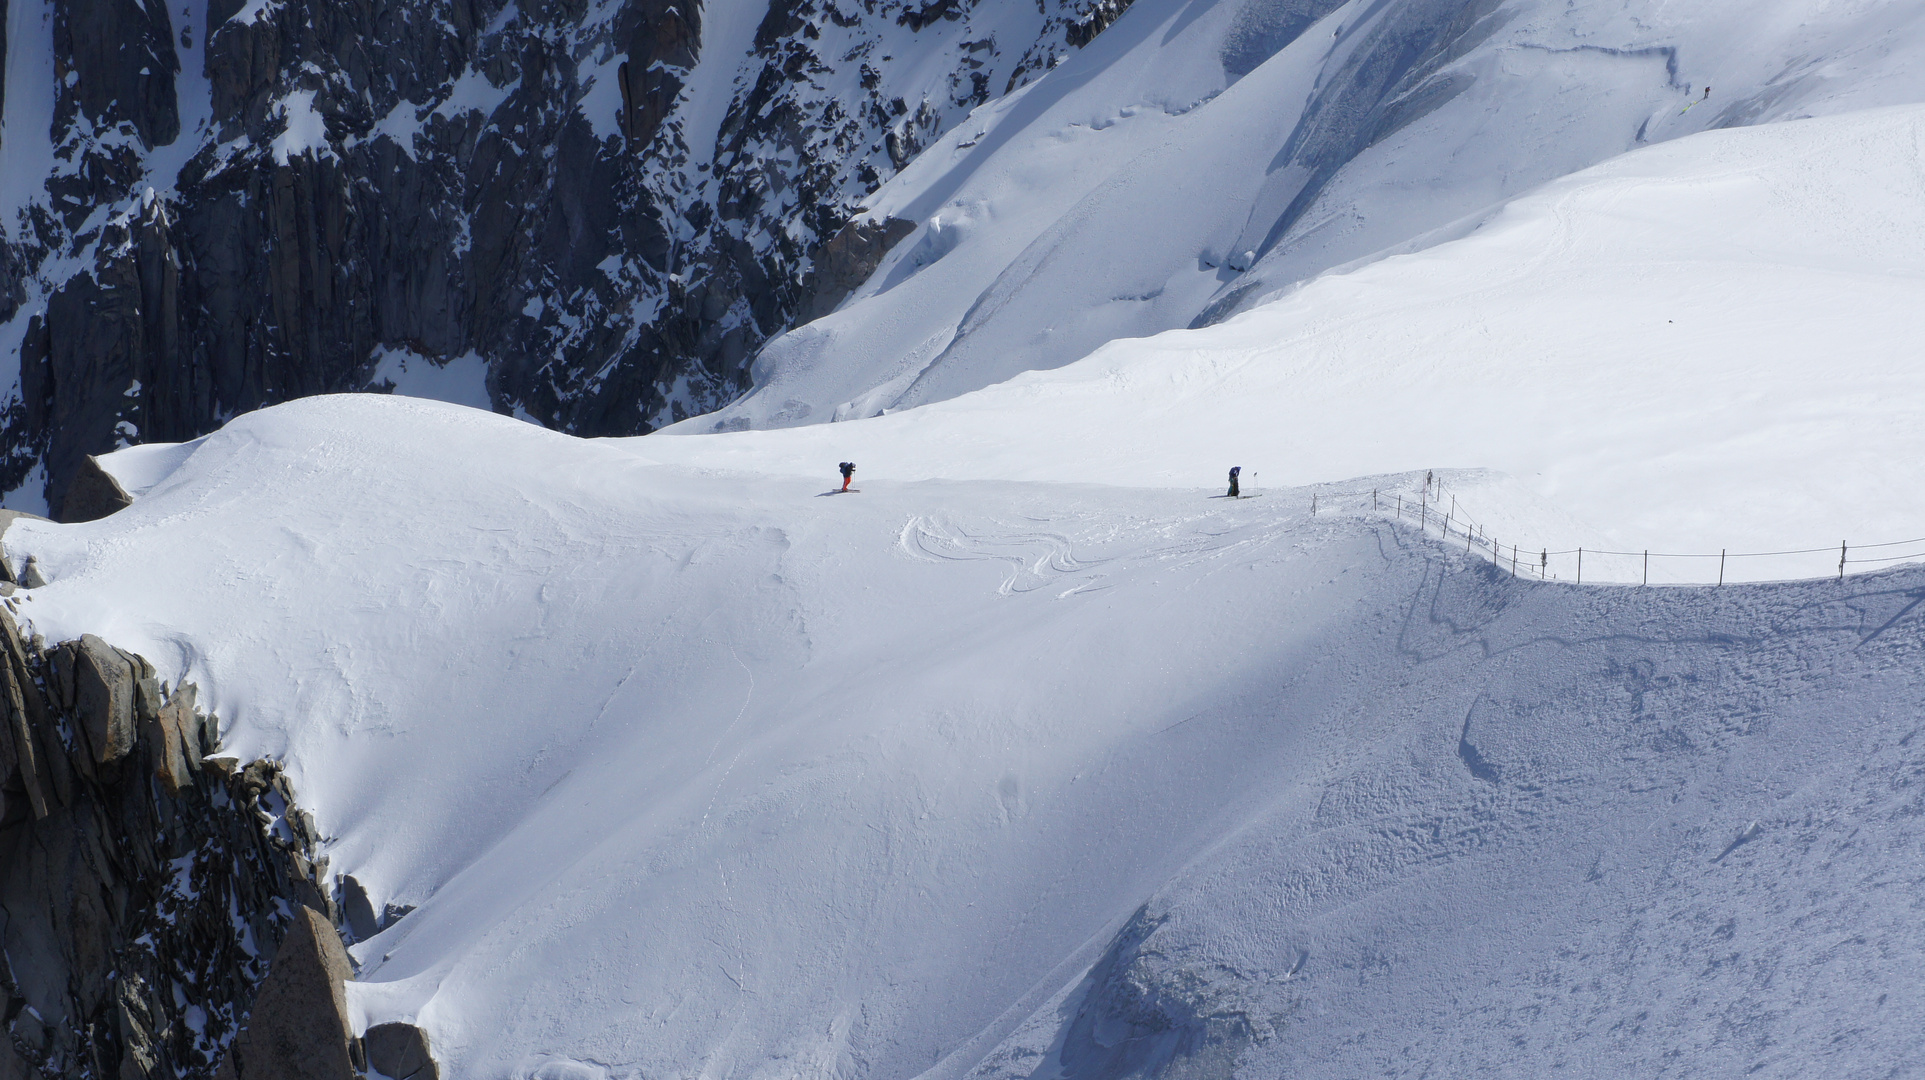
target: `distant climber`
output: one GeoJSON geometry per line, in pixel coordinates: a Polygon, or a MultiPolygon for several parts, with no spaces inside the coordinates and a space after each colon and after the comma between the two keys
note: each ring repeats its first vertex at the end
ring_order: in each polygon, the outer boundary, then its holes
{"type": "Polygon", "coordinates": [[[839,468],[843,478],[842,491],[848,491],[855,469],[854,462],[845,462],[839,463],[839,468]]]}
{"type": "Polygon", "coordinates": [[[1680,114],[1681,116],[1690,111],[1695,105],[1707,100],[1711,92],[1711,87],[1707,86],[1704,90],[1704,97],[1694,100],[1687,104],[1680,114]]]}
{"type": "Polygon", "coordinates": [[[1240,497],[1239,482],[1239,478],[1241,466],[1230,468],[1228,477],[1229,483],[1228,497],[1240,497]]]}

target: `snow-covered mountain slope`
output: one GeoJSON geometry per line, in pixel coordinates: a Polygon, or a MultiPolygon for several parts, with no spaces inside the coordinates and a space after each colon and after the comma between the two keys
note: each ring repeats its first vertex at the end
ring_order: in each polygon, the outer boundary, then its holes
{"type": "Polygon", "coordinates": [[[747,388],[747,360],[767,337],[841,299],[907,226],[844,229],[858,202],[974,107],[1024,84],[1106,27],[1128,0],[706,0],[600,0],[564,3],[446,0],[349,7],[311,0],[211,0],[131,6],[122,0],[13,0],[5,6],[0,121],[0,477],[9,507],[59,511],[67,481],[84,456],[136,442],[189,439],[248,409],[306,394],[385,386],[473,398],[578,434],[633,434],[726,403],[747,388]],[[444,363],[464,372],[458,381],[422,377],[444,363]]]}
{"type": "MultiPolygon", "coordinates": [[[[1438,467],[1492,467],[1524,483],[1465,495],[1464,509],[1505,541],[1532,551],[1579,547],[1670,552],[1766,551],[1832,545],[1832,555],[1733,563],[1728,572],[1750,578],[1815,576],[1837,561],[1836,544],[1897,541],[1925,534],[1908,491],[1924,445],[1925,377],[1915,359],[1925,311],[1925,108],[1911,106],[1697,135],[1622,156],[1427,238],[1418,250],[1331,274],[1216,326],[1111,343],[1081,362],[914,409],[862,421],[733,434],[650,437],[643,450],[658,460],[817,475],[832,461],[856,459],[863,477],[1056,480],[1191,488],[1212,484],[1232,464],[1287,486],[1438,467]],[[1530,491],[1572,516],[1544,512],[1530,491]]],[[[1714,559],[1659,561],[1653,580],[1716,580],[1714,559]]],[[[1638,581],[1640,564],[1594,559],[1590,573],[1638,581]]]]}
{"type": "Polygon", "coordinates": [[[980,109],[869,200],[874,213],[920,223],[840,311],[774,341],[755,363],[756,392],[697,428],[782,427],[943,399],[1033,370],[1060,367],[1112,340],[1219,321],[1320,272],[1383,253],[1544,183],[1640,146],[1702,131],[1925,100],[1925,6],[1910,3],[1725,0],[1576,5],[1556,0],[1411,0],[1400,2],[1165,1],[1137,4],[1108,33],[1027,90],[980,109]]]}
{"type": "Polygon", "coordinates": [[[415,910],[357,949],[362,1019],[418,1019],[452,1076],[574,1078],[691,1075],[869,1077],[1881,1075],[1925,1051],[1918,796],[1922,571],[1911,569],[1836,582],[1696,589],[1581,588],[1513,579],[1383,518],[1310,518],[1298,492],[1228,503],[1182,490],[1020,482],[863,479],[861,495],[826,495],[824,482],[648,461],[671,437],[591,443],[457,406],[363,396],[314,398],[241,417],[194,446],[110,463],[146,490],[128,510],[82,526],[15,520],[7,551],[35,555],[50,582],[16,601],[49,639],[91,631],[203,686],[236,753],[283,756],[341,871],[415,910]]]}

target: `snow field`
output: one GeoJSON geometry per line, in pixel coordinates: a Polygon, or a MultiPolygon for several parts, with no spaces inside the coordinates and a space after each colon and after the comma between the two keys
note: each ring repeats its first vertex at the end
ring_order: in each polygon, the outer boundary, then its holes
{"type": "Polygon", "coordinates": [[[946,399],[1029,372],[1075,363],[1107,342],[1215,322],[1326,272],[1421,242],[1427,234],[1625,152],[1702,132],[1924,101],[1925,14],[1915,4],[1706,2],[1579,5],[1528,0],[1488,6],[1438,0],[1403,3],[1146,0],[1033,87],[980,108],[869,199],[870,211],[922,225],[838,311],[776,340],[757,358],[754,392],[717,415],[687,422],[693,430],[794,427],[946,399]]]}
{"type": "MultiPolygon", "coordinates": [[[[1870,543],[1923,534],[1908,494],[1919,435],[1924,108],[1842,110],[1916,99],[1917,10],[1886,5],[1518,6],[1423,79],[1442,104],[1381,132],[1331,103],[1416,100],[1365,62],[1455,16],[1453,4],[1292,6],[1311,27],[1284,46],[1270,5],[1142,3],[1044,80],[978,111],[877,195],[873,208],[923,223],[839,313],[788,336],[758,362],[758,392],[725,413],[639,440],[578,441],[489,413],[397,396],[313,398],[244,416],[191,445],[127,449],[105,462],[139,500],[82,526],[15,520],[5,544],[51,579],[14,603],[50,639],[94,632],[203,687],[233,754],[282,758],[328,840],[332,866],[413,913],[356,948],[358,1019],[420,1022],[455,1077],[1183,1077],[1900,1076],[1921,1053],[1920,623],[1925,570],[1719,589],[1578,588],[1517,578],[1360,501],[1423,498],[1520,547],[1714,551],[1870,543]],[[1213,500],[1232,464],[1261,499],[1213,500]],[[835,461],[854,459],[861,495],[832,495],[835,461]],[[1307,190],[1297,231],[1271,235],[1307,190]],[[1686,115],[1686,85],[1720,88],[1686,115]]],[[[421,372],[390,356],[400,393],[472,395],[472,371],[421,372]]],[[[1817,564],[1739,563],[1726,578],[1829,575],[1817,564]]],[[[1709,564],[1658,563],[1654,582],[1709,581],[1709,564]]],[[[1636,581],[1635,561],[1586,562],[1585,580],[1636,581]]],[[[717,18],[704,32],[731,41],[749,24],[717,18]]]]}
{"type": "Polygon", "coordinates": [[[1582,589],[1517,581],[1389,522],[1309,516],[1301,491],[1231,502],[1166,488],[862,477],[862,495],[824,495],[834,482],[650,462],[637,452],[690,440],[582,441],[451,405],[374,395],[308,399],[243,416],[191,447],[108,459],[146,491],[129,510],[87,525],[14,522],[7,551],[36,555],[50,580],[19,608],[50,639],[94,631],[205,687],[234,754],[282,756],[329,841],[333,868],[416,910],[356,950],[362,1020],[413,1019],[429,1028],[450,1075],[484,1077],[792,1076],[1399,1075],[1881,1075],[1918,1054],[1921,840],[1916,793],[1920,573],[1717,590],[1582,589]]]}
{"type": "MultiPolygon", "coordinates": [[[[1918,418],[1925,382],[1912,358],[1925,321],[1925,193],[1919,168],[1925,108],[1907,107],[1703,134],[1633,153],[1562,180],[1427,239],[1419,249],[1327,275],[1219,326],[1113,342],[1078,362],[900,413],[829,425],[699,436],[694,421],[638,444],[654,459],[803,474],[838,456],[857,460],[863,477],[1070,480],[1132,486],[1211,487],[1233,463],[1287,486],[1444,467],[1483,467],[1512,475],[1539,498],[1464,496],[1474,519],[1517,521],[1494,536],[1522,547],[1708,553],[1714,558],[1654,562],[1652,581],[1715,581],[1718,551],[1768,551],[1896,541],[1921,536],[1908,463],[1925,452],[1918,418]],[[1575,516],[1542,512],[1545,500],[1575,516]]],[[[1822,576],[1837,560],[1822,554],[1799,559],[1733,561],[1726,580],[1822,576]]],[[[1638,559],[1587,563],[1587,579],[1640,581],[1638,559]]]]}

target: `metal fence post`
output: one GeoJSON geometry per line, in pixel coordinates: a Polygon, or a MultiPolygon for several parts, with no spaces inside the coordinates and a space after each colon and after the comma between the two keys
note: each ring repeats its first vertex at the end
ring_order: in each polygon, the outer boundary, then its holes
{"type": "Polygon", "coordinates": [[[1721,549],[1720,558],[1720,568],[1719,573],[1718,584],[1720,587],[1725,573],[1726,549],[1721,549]]]}
{"type": "Polygon", "coordinates": [[[1648,585],[1648,575],[1649,555],[1648,548],[1643,552],[1643,580],[1641,584],[1648,585]]]}
{"type": "Polygon", "coordinates": [[[1847,550],[1845,542],[1841,540],[1841,553],[1839,567],[1839,580],[1842,584],[1846,563],[1846,554],[1847,550]]]}
{"type": "Polygon", "coordinates": [[[1577,566],[1576,583],[1581,585],[1582,563],[1583,549],[1580,547],[1577,551],[1577,566]]]}

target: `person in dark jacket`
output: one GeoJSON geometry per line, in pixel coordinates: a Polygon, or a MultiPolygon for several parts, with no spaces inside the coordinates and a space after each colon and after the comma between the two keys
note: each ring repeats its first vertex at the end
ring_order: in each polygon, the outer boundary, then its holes
{"type": "Polygon", "coordinates": [[[841,462],[839,467],[843,480],[842,491],[848,491],[855,470],[855,466],[853,462],[841,462]]]}
{"type": "Polygon", "coordinates": [[[1229,484],[1228,497],[1240,497],[1239,484],[1240,466],[1229,469],[1229,484]]]}

